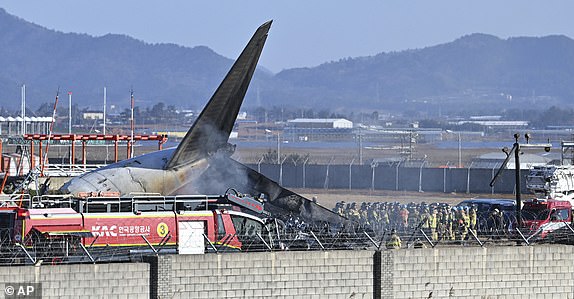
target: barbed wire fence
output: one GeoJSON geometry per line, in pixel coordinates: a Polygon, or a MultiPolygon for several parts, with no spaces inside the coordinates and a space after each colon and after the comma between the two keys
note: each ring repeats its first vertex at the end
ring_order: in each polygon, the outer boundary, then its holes
{"type": "MultiPolygon", "coordinates": [[[[410,250],[418,248],[432,248],[448,246],[524,246],[548,243],[570,244],[574,242],[574,229],[570,223],[560,222],[560,227],[551,231],[527,228],[515,229],[516,219],[510,215],[503,217],[481,217],[474,228],[462,222],[445,223],[434,227],[427,227],[421,222],[402,225],[397,222],[376,222],[362,219],[350,225],[336,227],[325,225],[308,224],[298,219],[284,223],[279,227],[272,228],[273,232],[260,231],[242,235],[221,235],[216,243],[204,236],[205,253],[210,254],[242,251],[247,252],[326,250],[386,250],[392,234],[396,234],[403,241],[399,250],[410,250]],[[232,237],[236,237],[243,243],[240,249],[227,246],[232,237]]],[[[11,229],[0,230],[0,266],[20,265],[95,263],[141,261],[145,256],[177,253],[177,246],[159,243],[133,247],[107,245],[95,247],[88,244],[83,244],[81,236],[47,236],[33,233],[20,243],[13,242],[10,238],[15,232],[11,229]]],[[[524,218],[538,217],[540,215],[528,215],[524,218]]]]}
{"type": "MultiPolygon", "coordinates": [[[[456,193],[506,194],[514,194],[514,169],[504,169],[499,178],[499,184],[492,187],[488,185],[501,163],[472,163],[465,167],[459,167],[454,164],[440,165],[432,165],[425,160],[392,162],[374,161],[368,164],[358,164],[354,160],[346,164],[337,164],[333,159],[324,164],[297,163],[263,163],[261,159],[259,163],[246,165],[288,188],[296,188],[356,190],[381,190],[456,193]]],[[[525,169],[521,171],[521,184],[523,193],[528,193],[525,180],[529,170],[525,169]]]]}

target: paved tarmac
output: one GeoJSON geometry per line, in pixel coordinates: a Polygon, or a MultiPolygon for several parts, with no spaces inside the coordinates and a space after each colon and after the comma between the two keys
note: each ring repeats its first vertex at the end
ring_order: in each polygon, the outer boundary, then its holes
{"type": "Polygon", "coordinates": [[[413,192],[401,191],[397,191],[377,190],[373,191],[369,190],[344,190],[308,189],[290,189],[309,199],[316,197],[318,203],[327,208],[332,209],[336,203],[341,201],[350,202],[398,202],[406,204],[411,202],[420,203],[424,202],[428,203],[437,202],[447,203],[454,205],[466,199],[479,198],[513,199],[515,195],[509,194],[478,194],[456,193],[413,192]]]}

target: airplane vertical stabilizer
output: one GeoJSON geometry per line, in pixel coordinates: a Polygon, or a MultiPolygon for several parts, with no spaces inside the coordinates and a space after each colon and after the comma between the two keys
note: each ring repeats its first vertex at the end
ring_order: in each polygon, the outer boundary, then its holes
{"type": "Polygon", "coordinates": [[[164,169],[170,169],[194,162],[202,158],[207,157],[223,148],[227,148],[228,140],[253,74],[255,70],[272,22],[269,21],[259,27],[230,70],[206,106],[179,145],[164,169]]]}

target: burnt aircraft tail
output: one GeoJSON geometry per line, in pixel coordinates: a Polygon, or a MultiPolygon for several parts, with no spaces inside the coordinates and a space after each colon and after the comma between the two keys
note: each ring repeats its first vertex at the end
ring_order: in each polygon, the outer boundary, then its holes
{"type": "Polygon", "coordinates": [[[267,37],[272,21],[269,21],[259,27],[230,70],[208,103],[175,151],[173,155],[164,168],[171,169],[208,157],[220,149],[227,148],[229,136],[233,128],[237,116],[255,69],[267,37]]]}

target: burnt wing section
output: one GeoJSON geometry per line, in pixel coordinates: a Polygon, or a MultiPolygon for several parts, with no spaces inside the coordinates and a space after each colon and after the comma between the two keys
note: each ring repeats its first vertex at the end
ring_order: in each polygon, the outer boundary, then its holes
{"type": "Polygon", "coordinates": [[[265,193],[268,197],[265,207],[272,215],[297,215],[311,222],[319,221],[326,222],[333,224],[341,224],[346,223],[347,219],[287,189],[282,187],[277,183],[254,170],[232,159],[226,158],[222,155],[210,160],[210,165],[207,171],[201,176],[197,182],[197,186],[201,186],[199,191],[204,193],[225,192],[225,188],[232,187],[243,193],[249,193],[256,196],[260,193],[265,193]],[[213,186],[215,182],[218,186],[213,186]]]}
{"type": "Polygon", "coordinates": [[[209,156],[227,146],[227,141],[232,130],[237,116],[264,45],[271,25],[271,20],[259,27],[230,70],[210,100],[177,148],[173,155],[164,168],[171,169],[183,165],[188,164],[209,156]]]}

